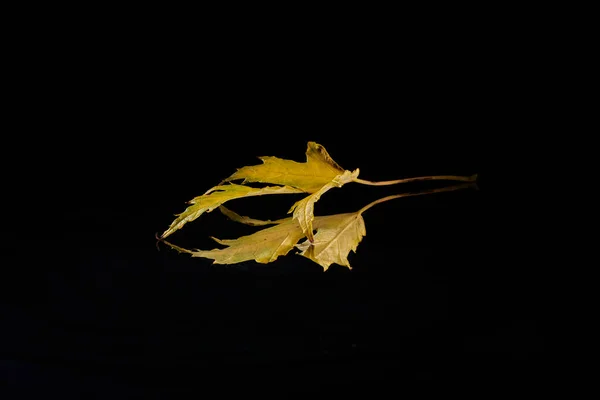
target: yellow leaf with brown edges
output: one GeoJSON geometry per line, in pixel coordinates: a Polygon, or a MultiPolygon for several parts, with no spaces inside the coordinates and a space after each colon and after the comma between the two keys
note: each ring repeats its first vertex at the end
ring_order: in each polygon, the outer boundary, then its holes
{"type": "Polygon", "coordinates": [[[242,183],[249,182],[256,182],[281,185],[285,185],[297,188],[307,193],[314,193],[321,189],[324,185],[331,183],[335,178],[345,172],[330,156],[322,145],[312,142],[308,142],[306,153],[306,162],[300,162],[268,156],[269,157],[259,157],[263,162],[263,164],[252,166],[246,166],[239,169],[224,181],[230,181],[243,179],[242,183]]]}
{"type": "Polygon", "coordinates": [[[302,255],[321,265],[326,271],[332,263],[334,263],[351,268],[348,259],[350,251],[356,252],[357,246],[366,234],[366,230],[363,218],[360,212],[355,213],[339,214],[329,216],[315,217],[314,226],[317,232],[312,243],[308,240],[295,246],[302,251],[302,255]]]}

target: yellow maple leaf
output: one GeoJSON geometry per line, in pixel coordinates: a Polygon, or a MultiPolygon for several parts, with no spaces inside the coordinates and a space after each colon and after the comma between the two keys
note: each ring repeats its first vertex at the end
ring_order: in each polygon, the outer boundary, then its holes
{"type": "Polygon", "coordinates": [[[213,237],[213,240],[228,247],[222,249],[202,250],[187,250],[171,244],[171,243],[164,241],[164,243],[181,252],[185,252],[190,254],[194,257],[201,257],[213,259],[215,264],[233,264],[253,260],[259,263],[267,263],[275,261],[280,256],[286,255],[297,243],[304,235],[297,221],[291,218],[288,218],[282,221],[275,222],[275,226],[263,229],[252,234],[235,239],[229,240],[221,240],[213,237]]]}
{"type": "Polygon", "coordinates": [[[302,251],[301,255],[306,257],[321,265],[326,271],[332,263],[334,263],[351,268],[348,260],[348,256],[351,250],[355,252],[361,240],[366,234],[366,230],[364,220],[360,212],[340,214],[320,217],[315,217],[314,223],[314,227],[317,231],[313,241],[307,240],[302,243],[295,246],[302,251]]]}
{"type": "Polygon", "coordinates": [[[271,156],[265,157],[259,157],[263,162],[263,164],[252,166],[246,166],[239,169],[233,174],[224,180],[226,182],[235,180],[244,179],[242,183],[249,182],[257,182],[291,186],[299,189],[307,193],[314,193],[319,190],[325,185],[331,182],[339,175],[343,174],[346,171],[341,167],[332,159],[323,146],[312,141],[308,143],[306,153],[306,162],[302,163],[294,161],[271,156]]]}
{"type": "Polygon", "coordinates": [[[160,237],[164,239],[182,227],[187,223],[193,221],[206,212],[210,212],[224,203],[231,200],[246,197],[273,194],[302,193],[302,190],[287,186],[282,186],[258,188],[235,184],[227,184],[213,187],[202,195],[194,198],[187,203],[192,204],[182,213],[177,215],[177,218],[172,222],[170,226],[160,237]]]}

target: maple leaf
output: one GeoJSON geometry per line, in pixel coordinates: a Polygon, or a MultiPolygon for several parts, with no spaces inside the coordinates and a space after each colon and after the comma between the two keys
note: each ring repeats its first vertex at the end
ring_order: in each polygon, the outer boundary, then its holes
{"type": "Polygon", "coordinates": [[[326,271],[332,263],[334,263],[351,268],[348,260],[348,256],[351,250],[355,252],[359,243],[366,234],[366,230],[364,220],[360,212],[340,214],[320,217],[315,217],[314,223],[314,227],[317,231],[313,241],[307,240],[295,246],[302,251],[301,255],[306,257],[321,265],[326,271]]]}
{"type": "Polygon", "coordinates": [[[190,254],[194,257],[201,257],[213,259],[215,264],[233,264],[245,261],[253,260],[259,263],[267,263],[275,261],[280,256],[286,255],[297,243],[304,235],[297,221],[291,218],[286,219],[275,223],[275,226],[260,230],[252,234],[235,239],[229,240],[222,240],[212,237],[216,242],[228,247],[221,249],[218,248],[210,250],[187,250],[173,245],[166,241],[162,242],[181,252],[185,252],[190,254]]]}
{"type": "Polygon", "coordinates": [[[210,189],[202,195],[195,198],[188,202],[190,206],[186,208],[183,213],[177,215],[177,218],[172,222],[170,226],[161,236],[163,239],[180,229],[187,223],[196,219],[206,212],[210,212],[224,203],[231,200],[246,197],[273,194],[302,193],[302,190],[287,186],[282,186],[258,188],[235,184],[229,184],[216,186],[210,189]]]}
{"type": "Polygon", "coordinates": [[[259,157],[263,162],[263,164],[252,166],[246,166],[239,169],[229,177],[224,180],[226,182],[235,180],[244,179],[242,183],[251,182],[267,183],[281,185],[285,185],[297,188],[307,193],[315,193],[323,187],[331,182],[339,175],[343,174],[346,171],[341,167],[332,159],[323,146],[312,141],[308,143],[306,153],[306,162],[302,163],[294,161],[270,156],[264,157],[259,157]]]}

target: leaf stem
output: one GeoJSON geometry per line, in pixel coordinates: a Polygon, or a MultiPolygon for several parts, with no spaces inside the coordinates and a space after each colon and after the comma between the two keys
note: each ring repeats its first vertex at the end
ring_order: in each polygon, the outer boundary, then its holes
{"type": "Polygon", "coordinates": [[[161,242],[167,245],[180,253],[184,252],[182,253],[194,254],[194,252],[190,250],[185,249],[175,245],[167,241],[161,237],[156,232],[155,237],[157,241],[156,246],[157,244],[157,249],[159,249],[158,243],[161,242]]]}
{"type": "Polygon", "coordinates": [[[413,182],[417,181],[440,180],[464,181],[467,182],[475,182],[477,178],[477,174],[468,177],[464,176],[446,175],[439,175],[418,177],[408,178],[396,180],[386,181],[377,181],[377,182],[365,180],[357,178],[352,181],[354,182],[367,185],[378,186],[392,185],[397,184],[413,182]]]}
{"type": "Polygon", "coordinates": [[[370,208],[378,204],[394,199],[398,198],[429,194],[436,193],[453,191],[465,188],[472,187],[476,187],[476,183],[470,182],[472,183],[467,183],[440,188],[421,191],[419,192],[410,192],[387,196],[376,200],[368,204],[359,210],[357,214],[361,214],[370,208]]]}

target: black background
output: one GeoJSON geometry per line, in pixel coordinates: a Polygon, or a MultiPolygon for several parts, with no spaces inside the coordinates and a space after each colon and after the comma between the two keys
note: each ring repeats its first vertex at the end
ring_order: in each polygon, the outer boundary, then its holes
{"type": "MultiPolygon", "coordinates": [[[[20,89],[12,101],[17,121],[13,144],[3,151],[23,150],[18,162],[5,160],[13,212],[6,213],[4,228],[1,384],[14,391],[50,390],[75,397],[124,398],[195,393],[291,394],[296,393],[380,393],[410,388],[519,387],[537,383],[548,354],[535,264],[522,264],[516,256],[515,217],[506,205],[514,195],[490,165],[510,130],[526,129],[529,91],[527,64],[515,47],[507,52],[500,38],[469,31],[460,34],[383,32],[378,35],[348,37],[335,31],[321,37],[281,37],[269,31],[261,38],[212,30],[212,36],[195,32],[133,29],[116,35],[106,25],[85,36],[72,28],[63,35],[35,35],[17,63],[20,89]],[[258,163],[258,156],[270,155],[302,161],[308,140],[319,142],[344,169],[360,168],[363,179],[382,180],[437,174],[480,175],[479,189],[400,199],[377,206],[364,214],[367,234],[350,260],[353,270],[334,265],[327,271],[293,252],[271,264],[243,263],[226,267],[155,246],[154,234],[163,231],[191,198],[201,194],[240,167],[258,163]]],[[[444,183],[381,187],[352,184],[328,192],[316,205],[316,215],[355,211],[376,198],[405,191],[441,187],[444,183]]],[[[212,248],[210,237],[231,238],[251,232],[214,211],[187,226],[170,238],[184,247],[212,248]]],[[[229,203],[236,212],[259,218],[280,218],[297,198],[291,195],[253,198],[229,203]]]]}

